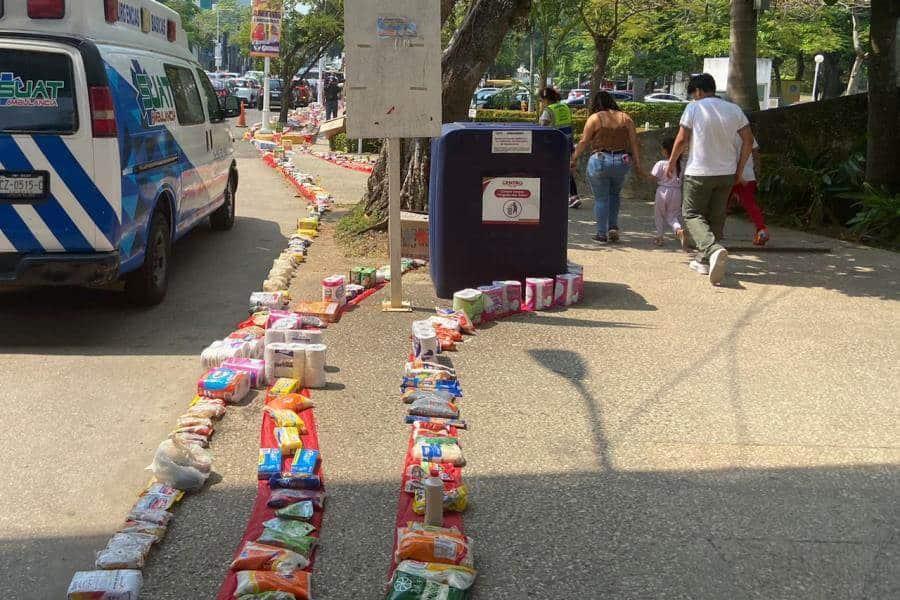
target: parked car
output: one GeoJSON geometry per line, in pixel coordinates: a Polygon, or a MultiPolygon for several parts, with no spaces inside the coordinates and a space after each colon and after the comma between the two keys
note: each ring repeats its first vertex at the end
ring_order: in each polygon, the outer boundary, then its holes
{"type": "Polygon", "coordinates": [[[527,107],[530,93],[526,90],[522,89],[507,88],[502,90],[498,91],[486,98],[482,108],[493,110],[512,110],[516,111],[523,110],[523,106],[527,107]]]}
{"type": "Polygon", "coordinates": [[[219,101],[220,107],[224,109],[227,97],[229,96],[229,92],[224,80],[218,79],[211,79],[210,82],[213,89],[219,101]]]}
{"type": "MultiPolygon", "coordinates": [[[[589,108],[589,94],[580,96],[574,99],[570,99],[567,103],[572,109],[578,109],[589,108]]],[[[628,102],[633,101],[633,93],[619,90],[603,90],[608,92],[617,101],[628,102]]]]}
{"type": "Polygon", "coordinates": [[[228,118],[240,112],[236,97],[223,102],[192,53],[178,13],[160,3],[148,0],[139,3],[91,2],[27,2],[6,3],[0,34],[0,69],[19,102],[5,102],[0,112],[0,258],[0,283],[28,285],[101,285],[123,279],[125,293],[132,302],[148,305],[161,303],[168,288],[173,244],[207,218],[214,230],[229,230],[234,224],[238,173],[228,118]],[[148,28],[126,26],[118,6],[139,7],[148,28]],[[160,23],[168,35],[156,33],[160,23]],[[53,13],[52,23],[43,18],[53,13]]]}
{"type": "Polygon", "coordinates": [[[590,89],[578,88],[569,91],[567,99],[567,103],[572,102],[570,101],[581,99],[590,95],[590,89]]]}
{"type": "Polygon", "coordinates": [[[672,94],[666,93],[654,93],[646,96],[645,95],[644,102],[651,103],[678,103],[683,104],[687,103],[687,100],[672,94]]]}
{"type": "Polygon", "coordinates": [[[481,88],[475,91],[473,95],[471,106],[475,108],[483,108],[485,103],[489,97],[497,93],[501,89],[494,87],[484,87],[486,88],[481,88]]]}
{"type": "MultiPolygon", "coordinates": [[[[282,100],[284,92],[284,87],[282,79],[270,78],[269,82],[270,92],[269,91],[270,108],[275,108],[280,109],[282,104],[282,100]]],[[[258,102],[258,108],[262,109],[264,100],[264,92],[261,92],[258,102]]]]}
{"type": "Polygon", "coordinates": [[[258,105],[261,93],[259,83],[252,79],[247,78],[245,79],[235,79],[226,81],[226,87],[232,87],[233,90],[231,94],[238,97],[242,103],[250,107],[254,107],[258,105]]]}

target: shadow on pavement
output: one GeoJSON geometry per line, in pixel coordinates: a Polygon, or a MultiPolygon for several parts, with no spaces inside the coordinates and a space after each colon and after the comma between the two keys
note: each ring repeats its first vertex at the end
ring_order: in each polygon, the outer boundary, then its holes
{"type": "MultiPolygon", "coordinates": [[[[900,587],[900,572],[893,568],[900,546],[895,498],[900,490],[900,470],[887,465],[870,467],[641,472],[579,472],[467,477],[473,503],[466,517],[467,533],[475,539],[475,560],[480,572],[474,599],[499,600],[527,598],[654,599],[790,598],[796,600],[834,598],[893,598],[900,587]]],[[[238,543],[255,498],[256,485],[248,483],[238,487],[219,485],[183,501],[164,542],[152,553],[145,571],[144,599],[155,600],[214,597],[238,543]]],[[[380,597],[389,561],[399,481],[331,484],[313,581],[316,597],[322,600],[350,600],[380,597]]],[[[40,539],[0,539],[0,570],[8,575],[0,584],[2,596],[25,600],[62,597],[73,571],[89,567],[93,551],[104,544],[106,538],[91,535],[40,539]]]]}
{"type": "Polygon", "coordinates": [[[196,355],[207,345],[232,330],[239,315],[234,309],[247,304],[247,290],[258,289],[273,260],[287,244],[277,222],[239,216],[234,229],[228,232],[214,232],[207,226],[201,226],[174,245],[170,286],[167,297],[161,305],[150,308],[140,308],[128,305],[123,294],[114,289],[50,288],[8,290],[0,292],[0,352],[13,353],[60,355],[196,355]]]}

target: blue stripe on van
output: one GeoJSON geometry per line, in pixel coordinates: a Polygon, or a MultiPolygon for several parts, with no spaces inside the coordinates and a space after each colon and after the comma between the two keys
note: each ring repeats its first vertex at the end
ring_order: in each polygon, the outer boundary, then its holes
{"type": "Polygon", "coordinates": [[[43,247],[31,232],[28,227],[11,205],[5,204],[0,204],[0,229],[13,245],[17,251],[22,253],[29,252],[43,252],[43,247]]]}
{"type": "Polygon", "coordinates": [[[118,224],[118,220],[110,204],[84,170],[60,137],[56,136],[35,136],[34,140],[50,162],[52,166],[112,246],[116,245],[113,237],[118,224]]]}
{"type": "MultiPolygon", "coordinates": [[[[82,234],[55,197],[51,194],[48,200],[34,204],[34,208],[48,226],[51,232],[62,245],[65,250],[70,252],[79,251],[89,251],[94,249],[92,245],[82,234]]],[[[5,169],[27,171],[35,169],[14,141],[9,137],[0,137],[0,156],[5,169]]]]}

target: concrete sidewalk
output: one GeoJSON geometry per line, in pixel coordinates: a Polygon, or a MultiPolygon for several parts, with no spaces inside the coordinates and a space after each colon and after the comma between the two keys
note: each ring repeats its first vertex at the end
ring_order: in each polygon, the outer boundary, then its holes
{"type": "MultiPolygon", "coordinates": [[[[727,285],[716,289],[687,268],[687,256],[673,248],[653,249],[650,205],[632,202],[623,207],[624,243],[601,248],[591,242],[590,209],[571,212],[570,259],[585,265],[587,301],[575,308],[509,319],[483,328],[452,356],[464,387],[463,414],[473,427],[464,437],[472,502],[466,530],[475,540],[479,599],[525,598],[889,598],[900,590],[896,568],[900,447],[898,364],[898,255],[834,242],[834,254],[734,255],[727,285]]],[[[385,314],[379,310],[382,291],[327,330],[330,389],[314,392],[329,498],[313,582],[318,600],[380,598],[387,571],[407,434],[397,393],[412,320],[431,313],[436,300],[426,271],[404,277],[405,294],[417,308],[413,314],[385,314]]],[[[222,480],[192,500],[148,569],[148,598],[212,597],[240,536],[256,490],[255,467],[259,406],[229,412],[227,429],[215,435],[216,469],[222,480]]],[[[353,267],[328,235],[339,215],[331,215],[293,287],[296,298],[318,298],[321,277],[353,267]]],[[[323,185],[349,204],[360,196],[366,177],[302,155],[296,160],[303,170],[323,174],[323,185]]],[[[747,238],[749,228],[735,221],[728,226],[731,240],[747,238]]],[[[775,240],[810,237],[775,229],[775,240]]]]}

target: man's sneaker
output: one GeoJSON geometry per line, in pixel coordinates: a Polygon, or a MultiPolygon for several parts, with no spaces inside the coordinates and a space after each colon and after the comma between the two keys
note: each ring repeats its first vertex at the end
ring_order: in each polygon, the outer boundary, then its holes
{"type": "Polygon", "coordinates": [[[711,284],[716,285],[720,283],[725,276],[728,258],[728,252],[724,249],[720,249],[715,251],[714,251],[710,257],[709,278],[711,284]]]}
{"type": "Polygon", "coordinates": [[[619,228],[611,228],[608,232],[608,237],[610,242],[618,242],[620,238],[619,232],[619,228]]]}
{"type": "Polygon", "coordinates": [[[767,228],[762,228],[756,232],[753,240],[753,244],[757,246],[765,246],[768,241],[770,240],[770,236],[767,228]]]}
{"type": "Polygon", "coordinates": [[[569,196],[568,208],[572,209],[576,209],[581,207],[582,203],[578,196],[569,196]]]}
{"type": "Polygon", "coordinates": [[[703,275],[708,275],[710,271],[708,265],[697,260],[692,260],[689,265],[691,269],[703,275]]]}
{"type": "Polygon", "coordinates": [[[608,239],[606,238],[608,237],[599,234],[592,236],[591,240],[602,243],[607,243],[608,239]]]}

